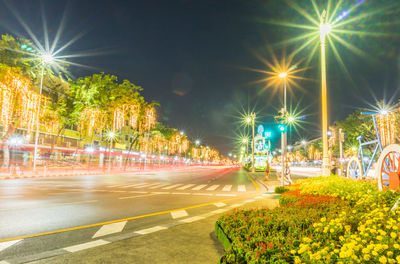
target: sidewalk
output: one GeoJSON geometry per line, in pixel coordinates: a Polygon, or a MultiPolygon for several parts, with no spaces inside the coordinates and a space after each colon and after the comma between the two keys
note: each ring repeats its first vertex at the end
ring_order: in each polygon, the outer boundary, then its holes
{"type": "MultiPolygon", "coordinates": [[[[279,181],[277,175],[281,172],[272,171],[270,175],[269,176],[269,180],[265,181],[265,172],[257,172],[251,173],[253,172],[248,172],[258,183],[263,185],[267,190],[269,192],[273,192],[275,191],[275,187],[280,186],[281,186],[281,182],[279,181]]],[[[293,181],[294,182],[299,179],[303,179],[308,177],[300,175],[299,175],[291,175],[291,177],[293,181]]]]}
{"type": "MultiPolygon", "coordinates": [[[[131,238],[101,246],[77,252],[44,259],[30,263],[34,264],[61,263],[69,264],[90,263],[99,263],[104,264],[119,263],[117,264],[139,263],[143,264],[150,263],[169,263],[173,264],[178,263],[217,263],[220,258],[224,253],[224,248],[214,234],[214,227],[215,221],[223,214],[219,214],[195,222],[174,226],[160,231],[145,235],[131,238]]],[[[270,194],[266,196],[245,204],[237,209],[259,208],[263,207],[272,208],[278,205],[278,195],[270,194]]]]}

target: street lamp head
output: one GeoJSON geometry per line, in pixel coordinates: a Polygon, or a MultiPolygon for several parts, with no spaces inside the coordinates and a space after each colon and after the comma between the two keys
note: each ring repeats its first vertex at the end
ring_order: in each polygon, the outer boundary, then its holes
{"type": "Polygon", "coordinates": [[[288,120],[287,118],[288,123],[293,123],[295,120],[296,119],[292,116],[288,116],[288,120]]]}
{"type": "Polygon", "coordinates": [[[283,72],[279,73],[278,77],[279,75],[279,78],[283,78],[287,77],[287,73],[286,72],[283,72]]]}
{"type": "Polygon", "coordinates": [[[332,26],[329,24],[320,24],[320,32],[321,42],[325,42],[325,37],[331,32],[332,26]]]}
{"type": "Polygon", "coordinates": [[[181,131],[180,134],[182,137],[184,135],[184,131],[181,131]]]}
{"type": "Polygon", "coordinates": [[[41,56],[42,62],[45,64],[52,64],[54,61],[54,56],[53,58],[52,54],[45,52],[47,53],[43,53],[41,56]]]}
{"type": "Polygon", "coordinates": [[[301,143],[304,147],[305,146],[307,142],[304,140],[302,140],[301,143]]]}
{"type": "Polygon", "coordinates": [[[250,123],[252,119],[250,118],[252,117],[247,117],[246,120],[247,123],[250,123]]]}
{"type": "Polygon", "coordinates": [[[248,139],[247,138],[243,138],[243,143],[247,143],[248,141],[248,139]]]}
{"type": "Polygon", "coordinates": [[[195,143],[197,146],[200,145],[200,140],[196,140],[195,143]]]}

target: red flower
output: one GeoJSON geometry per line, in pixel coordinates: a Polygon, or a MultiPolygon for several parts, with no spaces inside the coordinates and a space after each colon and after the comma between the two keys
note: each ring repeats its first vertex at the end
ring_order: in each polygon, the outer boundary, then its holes
{"type": "Polygon", "coordinates": [[[269,242],[267,246],[270,250],[271,248],[272,250],[273,246],[272,242],[269,242]]]}

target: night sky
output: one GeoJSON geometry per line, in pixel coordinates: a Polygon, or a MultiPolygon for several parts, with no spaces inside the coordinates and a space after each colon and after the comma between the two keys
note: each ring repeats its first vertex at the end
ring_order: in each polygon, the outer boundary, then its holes
{"type": "MultiPolygon", "coordinates": [[[[266,75],[251,71],[246,68],[266,70],[266,66],[257,56],[272,61],[268,46],[279,58],[285,51],[289,54],[302,43],[278,44],[286,39],[300,35],[305,31],[280,26],[267,22],[274,21],[288,21],[301,24],[310,24],[283,0],[183,0],[113,1],[109,0],[61,1],[26,1],[19,0],[0,3],[0,32],[30,38],[9,8],[17,11],[43,44],[42,10],[46,17],[50,39],[54,38],[64,12],[66,20],[60,40],[59,47],[81,33],[81,38],[61,53],[68,54],[91,54],[92,56],[73,58],[72,61],[89,67],[70,67],[74,78],[100,72],[115,74],[120,80],[127,79],[144,88],[143,94],[148,101],[155,100],[160,102],[159,119],[173,127],[184,130],[192,139],[201,138],[202,143],[215,147],[224,154],[233,150],[235,137],[240,133],[238,119],[239,113],[253,108],[258,114],[257,121],[273,126],[273,116],[281,106],[281,93],[273,93],[274,89],[263,90],[264,83],[254,84],[266,75]]],[[[344,118],[356,109],[373,104],[378,100],[397,102],[399,97],[400,47],[399,31],[400,0],[352,1],[344,1],[340,11],[359,4],[348,17],[352,17],[387,6],[391,9],[374,14],[347,26],[347,29],[380,32],[391,36],[372,37],[347,34],[342,38],[366,53],[357,55],[340,45],[336,45],[351,77],[348,78],[328,46],[327,59],[330,123],[344,118]]],[[[299,138],[312,139],[320,134],[320,107],[319,58],[318,53],[310,60],[309,69],[302,75],[309,80],[297,82],[302,88],[294,88],[289,95],[290,104],[303,112],[306,118],[302,128],[288,136],[291,144],[299,138]]],[[[307,57],[314,45],[320,45],[316,41],[295,56],[295,62],[307,57]]],[[[295,1],[314,16],[310,0],[295,1]]]]}

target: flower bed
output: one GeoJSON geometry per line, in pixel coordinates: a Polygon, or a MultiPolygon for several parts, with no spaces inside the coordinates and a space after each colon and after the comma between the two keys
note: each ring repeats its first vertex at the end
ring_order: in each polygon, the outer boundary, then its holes
{"type": "Polygon", "coordinates": [[[346,179],[335,177],[302,180],[290,191],[281,195],[280,200],[281,206],[275,209],[245,210],[239,210],[221,217],[217,222],[232,242],[223,259],[224,263],[350,263],[400,263],[399,233],[400,219],[400,209],[390,213],[390,207],[400,195],[399,192],[387,191],[379,192],[372,183],[351,181],[346,179]]]}

